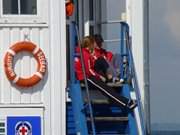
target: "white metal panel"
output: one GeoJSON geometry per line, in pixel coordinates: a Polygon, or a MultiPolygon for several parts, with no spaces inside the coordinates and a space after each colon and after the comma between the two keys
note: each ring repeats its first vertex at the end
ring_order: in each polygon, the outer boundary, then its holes
{"type": "MultiPolygon", "coordinates": [[[[15,115],[18,113],[13,113],[11,109],[22,108],[32,108],[28,114],[36,114],[36,112],[33,112],[33,108],[45,108],[44,115],[45,130],[43,135],[55,135],[59,134],[64,135],[66,134],[65,129],[66,125],[65,118],[65,99],[66,77],[66,46],[65,42],[66,37],[65,30],[65,1],[53,0],[49,1],[50,11],[50,25],[44,24],[25,24],[15,24],[17,23],[9,24],[0,24],[0,57],[1,55],[0,66],[1,71],[0,74],[0,109],[7,108],[7,112],[11,112],[15,115]],[[43,50],[45,54],[47,59],[48,69],[46,74],[42,81],[38,84],[33,87],[27,89],[18,87],[10,83],[7,78],[4,72],[3,61],[4,56],[8,48],[14,43],[23,40],[29,40],[33,42],[37,45],[43,50]]],[[[36,63],[34,59],[30,54],[24,52],[17,55],[15,59],[15,70],[18,75],[23,76],[28,76],[32,74],[36,69],[36,63]]]]}
{"type": "MultiPolygon", "coordinates": [[[[0,108],[0,122],[5,124],[5,128],[6,128],[4,131],[5,132],[1,132],[1,134],[6,135],[7,135],[7,133],[8,131],[6,130],[7,128],[8,123],[9,124],[11,124],[7,122],[7,118],[8,116],[11,117],[19,117],[17,116],[22,117],[31,117],[35,116],[40,118],[40,123],[42,124],[38,126],[41,126],[41,135],[44,135],[44,108],[41,107],[37,108],[23,108],[25,107],[21,108],[23,107],[19,108],[18,107],[14,108],[12,107],[10,108],[6,107],[4,108],[0,108]]],[[[35,130],[37,129],[32,129],[35,130]]],[[[2,127],[1,128],[2,130],[2,127]]]]}
{"type": "MultiPolygon", "coordinates": [[[[20,97],[21,95],[21,91],[17,90],[15,89],[17,88],[12,87],[12,89],[11,93],[12,97],[11,102],[14,103],[20,103],[21,98],[20,97]]],[[[11,37],[11,42],[15,42],[19,41],[20,37],[20,29],[19,28],[15,28],[11,30],[11,35],[14,35],[12,36],[11,37]]],[[[16,64],[15,67],[15,71],[18,73],[20,73],[21,69],[21,65],[20,64],[16,64]]],[[[17,61],[18,56],[17,58],[16,56],[15,61],[17,61]]]]}
{"type": "Polygon", "coordinates": [[[55,89],[51,89],[51,97],[53,97],[51,100],[51,111],[52,109],[51,118],[51,125],[52,129],[51,135],[56,135],[60,134],[61,135],[65,135],[66,133],[66,129],[65,131],[66,126],[66,122],[65,121],[66,117],[65,112],[65,102],[66,96],[65,92],[66,84],[66,42],[65,20],[65,1],[63,0],[52,0],[50,3],[50,14],[51,12],[50,21],[50,25],[51,29],[50,33],[51,55],[52,56],[50,61],[51,69],[51,87],[55,89]]]}
{"type": "Polygon", "coordinates": [[[134,58],[139,87],[140,89],[142,102],[144,106],[145,121],[147,132],[147,134],[150,134],[150,128],[151,130],[150,123],[151,123],[150,116],[150,102],[149,80],[149,52],[148,33],[148,20],[149,16],[148,15],[149,9],[148,4],[148,0],[138,0],[136,1],[132,0],[128,0],[126,10],[127,8],[127,18],[128,22],[130,25],[130,32],[132,36],[132,45],[134,58]]]}
{"type": "Polygon", "coordinates": [[[43,119],[44,113],[43,115],[44,111],[44,108],[0,108],[0,114],[1,114],[0,118],[5,117],[9,115],[10,116],[37,116],[37,115],[42,117],[43,119]]]}
{"type": "Polygon", "coordinates": [[[10,28],[3,28],[5,29],[1,29],[1,34],[2,36],[0,37],[0,41],[2,41],[1,47],[0,45],[2,51],[1,53],[2,55],[1,60],[1,64],[0,66],[3,67],[1,71],[2,80],[1,78],[0,82],[1,80],[1,90],[2,94],[1,98],[2,97],[1,101],[3,101],[0,103],[10,103],[11,99],[11,90],[12,86],[11,88],[10,84],[5,77],[3,63],[3,61],[5,53],[4,53],[7,49],[7,47],[10,43],[10,28]]]}
{"type": "MultiPolygon", "coordinates": [[[[1,57],[0,66],[0,71],[1,69],[0,76],[0,108],[8,107],[10,112],[11,107],[12,108],[24,107],[39,108],[44,107],[45,109],[44,115],[45,119],[44,123],[45,129],[45,133],[42,135],[47,135],[52,134],[50,129],[51,125],[50,118],[51,120],[51,103],[51,90],[53,89],[57,90],[55,85],[51,85],[51,70],[53,70],[50,66],[50,61],[53,56],[51,56],[50,44],[49,40],[49,28],[47,27],[18,27],[12,26],[14,27],[0,27],[0,45],[1,43],[0,50],[0,59],[1,57]],[[46,58],[47,58],[48,68],[47,72],[41,82],[33,87],[26,89],[17,87],[9,82],[4,72],[3,61],[4,56],[8,48],[13,44],[19,41],[26,40],[28,40],[23,38],[25,37],[23,36],[27,34],[30,41],[31,41],[41,48],[45,54],[46,58]]],[[[36,69],[37,64],[35,60],[32,56],[32,55],[25,52],[21,53],[19,53],[15,58],[15,72],[19,75],[24,76],[28,76],[32,74],[33,74],[36,69]]],[[[53,66],[57,66],[55,62],[53,66]]],[[[54,49],[54,46],[52,46],[51,49],[54,49]]],[[[54,122],[56,123],[56,119],[54,122]]],[[[56,50],[59,51],[61,50],[56,50]]],[[[60,105],[59,108],[61,107],[60,105]]]]}
{"type": "MultiPolygon", "coordinates": [[[[45,135],[54,135],[51,133],[52,128],[50,131],[51,125],[51,107],[51,99],[53,99],[53,96],[52,98],[51,93],[52,89],[59,90],[55,88],[57,87],[56,86],[52,86],[51,83],[51,81],[56,81],[58,84],[57,80],[52,80],[51,77],[51,71],[52,69],[50,65],[51,65],[51,61],[50,58],[51,58],[53,54],[52,55],[50,47],[54,45],[50,44],[49,45],[49,41],[43,39],[49,39],[49,30],[47,29],[41,29],[39,32],[39,34],[42,36],[39,39],[40,44],[41,48],[44,48],[43,51],[46,55],[47,62],[48,66],[47,73],[45,76],[43,83],[47,85],[41,85],[44,87],[41,90],[33,89],[34,90],[34,94],[31,97],[31,101],[32,103],[36,103],[40,100],[45,105],[46,109],[44,113],[44,117],[45,129],[45,135]],[[41,95],[43,96],[40,96],[41,95]]],[[[55,64],[54,66],[56,66],[55,64]]],[[[61,107],[60,105],[59,107],[61,107]]]]}
{"type": "MultiPolygon", "coordinates": [[[[1,90],[1,99],[0,103],[10,103],[8,104],[21,103],[23,104],[28,103],[42,103],[43,95],[42,91],[44,91],[44,85],[48,85],[45,83],[47,80],[47,75],[45,75],[44,79],[38,84],[36,86],[29,88],[21,88],[14,85],[9,82],[4,72],[3,61],[4,56],[8,48],[15,43],[19,41],[27,40],[28,39],[25,39],[26,34],[30,41],[34,42],[37,46],[42,47],[43,47],[42,50],[48,50],[49,46],[48,30],[45,26],[45,28],[30,28],[26,27],[26,28],[11,27],[9,28],[1,28],[0,33],[2,36],[0,37],[1,49],[1,60],[2,58],[0,65],[2,70],[1,71],[1,78],[0,82],[1,90]]],[[[14,60],[15,64],[14,71],[20,76],[29,76],[33,74],[36,70],[37,64],[34,59],[32,55],[26,52],[23,52],[16,55],[14,60]]],[[[45,53],[46,57],[48,57],[48,51],[47,53],[45,53]]]]}
{"type": "MultiPolygon", "coordinates": [[[[32,35],[30,37],[32,41],[33,41],[39,45],[40,45],[40,38],[39,40],[40,34],[40,29],[38,28],[33,28],[31,31],[30,35],[32,35]]],[[[31,103],[38,103],[38,100],[39,102],[41,97],[40,96],[41,93],[38,89],[38,91],[33,88],[32,91],[33,94],[31,96],[31,103]]],[[[32,62],[31,67],[32,71],[31,69],[31,74],[33,74],[36,69],[36,66],[33,66],[37,63],[32,59],[31,60],[31,64],[32,62]]]]}
{"type": "Polygon", "coordinates": [[[135,1],[131,1],[131,21],[132,39],[132,47],[133,53],[135,64],[136,71],[138,80],[138,82],[141,93],[143,104],[144,102],[144,54],[143,49],[144,41],[143,20],[143,0],[139,0],[135,1]]]}
{"type": "MultiPolygon", "coordinates": [[[[30,72],[31,70],[31,63],[30,63],[32,58],[30,58],[31,55],[26,52],[23,52],[19,54],[21,56],[18,59],[20,60],[21,68],[21,72],[19,74],[23,77],[31,76],[30,72]]],[[[21,90],[25,90],[21,93],[21,103],[30,103],[30,99],[32,88],[24,88],[21,90]]],[[[30,29],[28,28],[23,28],[21,31],[20,39],[21,41],[26,40],[26,39],[25,39],[27,35],[27,39],[29,34],[30,33],[30,29]]]]}
{"type": "MultiPolygon", "coordinates": [[[[37,93],[36,97],[40,97],[40,99],[39,99],[41,103],[46,103],[46,106],[49,105],[50,101],[49,102],[50,97],[51,89],[56,89],[56,87],[51,87],[51,88],[50,90],[51,82],[50,84],[51,76],[51,70],[53,70],[50,65],[51,61],[50,58],[51,58],[53,54],[52,55],[50,47],[54,45],[50,44],[49,45],[49,41],[44,39],[49,39],[50,35],[49,37],[49,30],[47,29],[40,29],[39,33],[40,35],[39,41],[40,43],[40,47],[43,48],[44,48],[43,51],[46,55],[47,63],[48,67],[47,65],[47,73],[43,79],[41,87],[43,88],[39,91],[35,90],[40,93],[37,93]],[[42,95],[40,96],[37,95],[42,95]]],[[[59,81],[57,80],[52,80],[55,81],[59,81]]],[[[57,48],[52,48],[55,49],[57,48]]],[[[33,96],[35,97],[34,94],[33,96]]],[[[34,100],[37,101],[39,100],[34,100]]]]}

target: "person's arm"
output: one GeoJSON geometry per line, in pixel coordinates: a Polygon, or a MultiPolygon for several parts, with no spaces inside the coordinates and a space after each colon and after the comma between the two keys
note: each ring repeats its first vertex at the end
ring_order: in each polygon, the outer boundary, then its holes
{"type": "Polygon", "coordinates": [[[98,73],[97,74],[93,68],[91,60],[89,58],[88,63],[88,69],[91,75],[95,76],[95,77],[99,78],[100,75],[98,73]]]}
{"type": "Polygon", "coordinates": [[[106,82],[106,78],[99,74],[94,70],[93,61],[94,60],[90,59],[88,61],[88,67],[90,74],[98,79],[99,79],[104,82],[106,82]]]}

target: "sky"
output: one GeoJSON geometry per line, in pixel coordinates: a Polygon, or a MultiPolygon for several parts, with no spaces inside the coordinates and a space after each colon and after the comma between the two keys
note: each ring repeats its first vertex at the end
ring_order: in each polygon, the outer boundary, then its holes
{"type": "Polygon", "coordinates": [[[151,115],[151,120],[152,124],[161,124],[161,128],[170,129],[180,129],[180,59],[179,61],[180,55],[180,15],[178,15],[180,12],[180,0],[149,0],[149,38],[150,74],[150,79],[151,115]],[[171,124],[171,127],[167,126],[171,124]]]}

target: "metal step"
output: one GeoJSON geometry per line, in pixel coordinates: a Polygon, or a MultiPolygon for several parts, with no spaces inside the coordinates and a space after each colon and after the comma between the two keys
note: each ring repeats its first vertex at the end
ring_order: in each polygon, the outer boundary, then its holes
{"type": "MultiPolygon", "coordinates": [[[[128,119],[126,114],[119,112],[119,107],[114,107],[110,106],[113,104],[109,104],[108,100],[96,100],[93,102],[98,104],[94,104],[93,103],[93,107],[95,105],[95,111],[94,111],[96,130],[96,135],[127,135],[128,131],[124,130],[127,128],[128,119]],[[111,117],[112,116],[114,117],[111,117]]],[[[72,107],[70,103],[68,103],[67,106],[67,110],[69,115],[67,116],[70,117],[66,120],[68,120],[67,129],[68,129],[67,132],[68,135],[75,135],[76,133],[75,126],[72,118],[73,116],[72,107]]],[[[87,122],[89,129],[91,129],[90,122],[90,118],[86,117],[87,118],[87,122]]],[[[89,134],[91,134],[91,131],[89,131],[89,134]]]]}
{"type": "MultiPolygon", "coordinates": [[[[89,91],[90,97],[92,101],[94,100],[98,101],[96,100],[101,100],[102,102],[102,100],[106,102],[107,102],[109,98],[107,96],[103,95],[101,91],[93,89],[92,91],[92,89],[89,91]]],[[[82,96],[85,102],[86,100],[87,102],[87,94],[85,90],[82,90],[82,96]]],[[[114,90],[118,91],[116,92],[120,94],[120,90],[118,89],[114,89],[114,90]]]]}
{"type": "MultiPolygon", "coordinates": [[[[90,90],[89,92],[91,100],[101,99],[102,100],[106,100],[109,99],[100,92],[101,91],[95,90],[90,90]]],[[[85,90],[83,90],[82,93],[82,95],[84,99],[84,101],[87,101],[87,94],[85,90]]]]}
{"type": "MultiPolygon", "coordinates": [[[[128,121],[128,117],[94,117],[95,123],[96,121],[100,121],[113,122],[121,122],[128,121]]],[[[87,121],[90,121],[90,119],[91,118],[87,117],[87,121]]]]}
{"type": "MultiPolygon", "coordinates": [[[[96,99],[98,100],[92,100],[93,115],[99,117],[99,116],[108,117],[112,117],[110,116],[117,117],[127,117],[127,113],[128,114],[126,109],[120,107],[116,104],[111,102],[108,100],[96,99]]],[[[86,113],[89,114],[88,110],[86,110],[86,113]]]]}
{"type": "MultiPolygon", "coordinates": [[[[93,104],[99,105],[104,104],[108,104],[106,105],[110,104],[109,100],[105,99],[94,99],[90,102],[93,104]]],[[[84,99],[85,103],[87,103],[87,99],[84,99]]]]}
{"type": "MultiPolygon", "coordinates": [[[[130,135],[128,134],[123,134],[111,133],[98,133],[95,135],[130,135]]],[[[94,134],[90,134],[88,135],[92,135],[94,134]]]]}

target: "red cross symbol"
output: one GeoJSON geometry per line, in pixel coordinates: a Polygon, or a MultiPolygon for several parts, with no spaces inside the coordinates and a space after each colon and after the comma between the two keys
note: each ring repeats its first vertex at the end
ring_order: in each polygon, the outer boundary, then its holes
{"type": "Polygon", "coordinates": [[[25,129],[24,125],[21,130],[20,128],[20,133],[22,133],[22,135],[26,135],[24,134],[27,133],[27,129],[25,129]]]}

